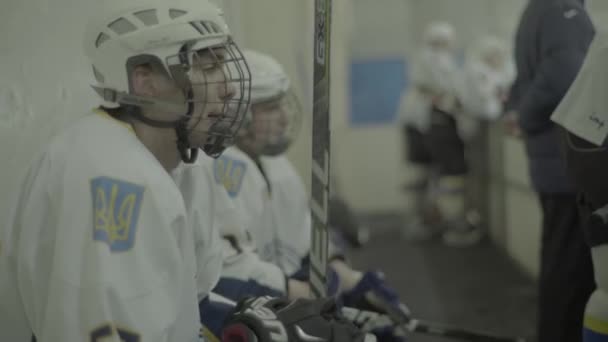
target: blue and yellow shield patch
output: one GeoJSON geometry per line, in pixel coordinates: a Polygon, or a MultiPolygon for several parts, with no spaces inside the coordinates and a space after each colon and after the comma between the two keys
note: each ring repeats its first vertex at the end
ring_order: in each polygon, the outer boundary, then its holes
{"type": "Polygon", "coordinates": [[[246,169],[246,163],[240,160],[230,158],[225,156],[222,156],[214,160],[214,178],[218,184],[222,184],[227,191],[229,196],[233,198],[237,196],[240,190],[246,169]]]}
{"type": "Polygon", "coordinates": [[[93,203],[93,240],[106,243],[112,252],[121,252],[129,250],[133,247],[136,229],[142,202],[144,187],[131,183],[106,177],[99,177],[91,180],[91,192],[93,203]]]}

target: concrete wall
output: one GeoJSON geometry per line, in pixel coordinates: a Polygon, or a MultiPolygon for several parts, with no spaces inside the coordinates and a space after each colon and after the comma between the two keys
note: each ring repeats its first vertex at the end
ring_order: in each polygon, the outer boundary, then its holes
{"type": "Polygon", "coordinates": [[[62,125],[90,111],[96,103],[92,90],[88,87],[90,83],[91,69],[84,61],[82,50],[84,19],[80,14],[84,12],[88,2],[75,0],[60,0],[53,2],[38,0],[5,2],[0,15],[0,43],[2,47],[0,54],[0,134],[0,156],[2,156],[2,171],[0,179],[0,219],[6,218],[8,210],[15,202],[15,194],[27,166],[36,153],[62,125]]]}

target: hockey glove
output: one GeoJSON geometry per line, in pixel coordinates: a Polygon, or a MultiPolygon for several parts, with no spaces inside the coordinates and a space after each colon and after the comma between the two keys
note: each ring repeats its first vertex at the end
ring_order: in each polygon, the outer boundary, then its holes
{"type": "MultiPolygon", "coordinates": [[[[366,311],[371,311],[383,314],[396,311],[403,315],[410,316],[411,314],[409,308],[400,301],[396,292],[387,285],[385,281],[382,273],[367,271],[363,276],[359,282],[351,289],[344,292],[341,297],[343,304],[347,307],[355,308],[366,311]]],[[[400,329],[395,329],[390,323],[383,326],[377,326],[370,330],[365,329],[364,331],[368,331],[374,333],[380,341],[403,341],[404,339],[400,329]]]]}
{"type": "Polygon", "coordinates": [[[289,301],[285,299],[266,297],[244,299],[240,302],[231,318],[227,321],[222,334],[222,341],[227,342],[304,342],[315,341],[338,342],[368,342],[375,341],[374,337],[361,332],[340,314],[335,303],[332,299],[320,299],[316,300],[300,299],[289,301]]]}
{"type": "Polygon", "coordinates": [[[367,311],[343,306],[341,310],[344,317],[364,332],[370,332],[376,336],[378,342],[399,342],[406,341],[406,334],[405,329],[399,327],[386,315],[371,311],[367,311]]]}

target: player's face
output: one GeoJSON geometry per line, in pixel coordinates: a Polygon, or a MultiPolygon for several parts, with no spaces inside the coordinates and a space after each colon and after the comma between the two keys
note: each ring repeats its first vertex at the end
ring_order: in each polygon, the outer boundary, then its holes
{"type": "Polygon", "coordinates": [[[505,59],[503,55],[498,51],[491,51],[484,56],[484,60],[486,64],[490,67],[494,69],[500,69],[505,63],[505,59]]]}
{"type": "Polygon", "coordinates": [[[224,61],[226,52],[222,49],[205,49],[195,54],[189,74],[193,92],[193,114],[189,124],[190,138],[190,142],[193,147],[201,147],[205,144],[210,130],[217,132],[221,132],[230,128],[230,123],[235,119],[230,117],[226,102],[235,96],[235,90],[232,84],[228,83],[227,73],[224,61]]]}
{"type": "Polygon", "coordinates": [[[299,103],[294,93],[290,91],[275,99],[255,104],[251,106],[252,120],[247,130],[247,137],[251,145],[249,150],[261,155],[276,156],[284,153],[296,137],[300,127],[302,115],[299,103]]]}
{"type": "Polygon", "coordinates": [[[429,47],[433,50],[438,52],[451,53],[452,51],[452,43],[449,39],[441,38],[435,38],[437,39],[432,39],[429,43],[429,47]]]}
{"type": "Polygon", "coordinates": [[[252,113],[253,117],[251,130],[252,129],[257,141],[259,140],[266,144],[274,144],[284,139],[289,122],[288,117],[287,108],[284,95],[281,98],[270,101],[252,105],[252,113]]]}
{"type": "Polygon", "coordinates": [[[151,107],[145,107],[145,115],[152,119],[162,121],[170,121],[177,120],[187,109],[183,90],[170,78],[165,74],[156,70],[153,67],[146,65],[136,67],[132,75],[132,84],[135,94],[153,98],[162,101],[175,105],[170,109],[157,110],[151,107]]]}

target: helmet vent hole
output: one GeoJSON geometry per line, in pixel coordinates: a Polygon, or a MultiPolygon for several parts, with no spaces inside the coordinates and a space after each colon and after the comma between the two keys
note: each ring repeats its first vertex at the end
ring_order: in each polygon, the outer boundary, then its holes
{"type": "Polygon", "coordinates": [[[149,26],[156,25],[159,23],[156,11],[155,9],[149,9],[151,10],[146,10],[133,13],[133,15],[139,19],[144,25],[149,26]]]}
{"type": "Polygon", "coordinates": [[[182,10],[174,9],[170,9],[169,11],[169,15],[171,19],[175,19],[184,15],[188,13],[187,12],[182,10]]]}
{"type": "Polygon", "coordinates": [[[204,36],[210,33],[209,28],[202,22],[191,22],[190,24],[202,35],[204,36]]]}
{"type": "Polygon", "coordinates": [[[119,18],[108,25],[108,27],[116,33],[116,34],[121,35],[131,32],[135,31],[137,28],[133,23],[124,18],[119,18]]]}
{"type": "Polygon", "coordinates": [[[208,33],[212,34],[213,32],[210,24],[203,22],[201,22],[202,26],[205,28],[208,33]]]}
{"type": "Polygon", "coordinates": [[[203,26],[200,22],[194,22],[194,21],[190,23],[194,29],[198,31],[198,33],[199,33],[204,36],[205,35],[207,34],[204,27],[203,26]]]}
{"type": "Polygon", "coordinates": [[[102,32],[102,33],[99,34],[96,40],[95,44],[97,48],[102,44],[109,40],[110,38],[110,36],[102,32]]]}
{"type": "Polygon", "coordinates": [[[213,23],[208,23],[208,24],[211,28],[211,30],[210,31],[217,34],[222,33],[222,31],[217,24],[213,23]]]}

